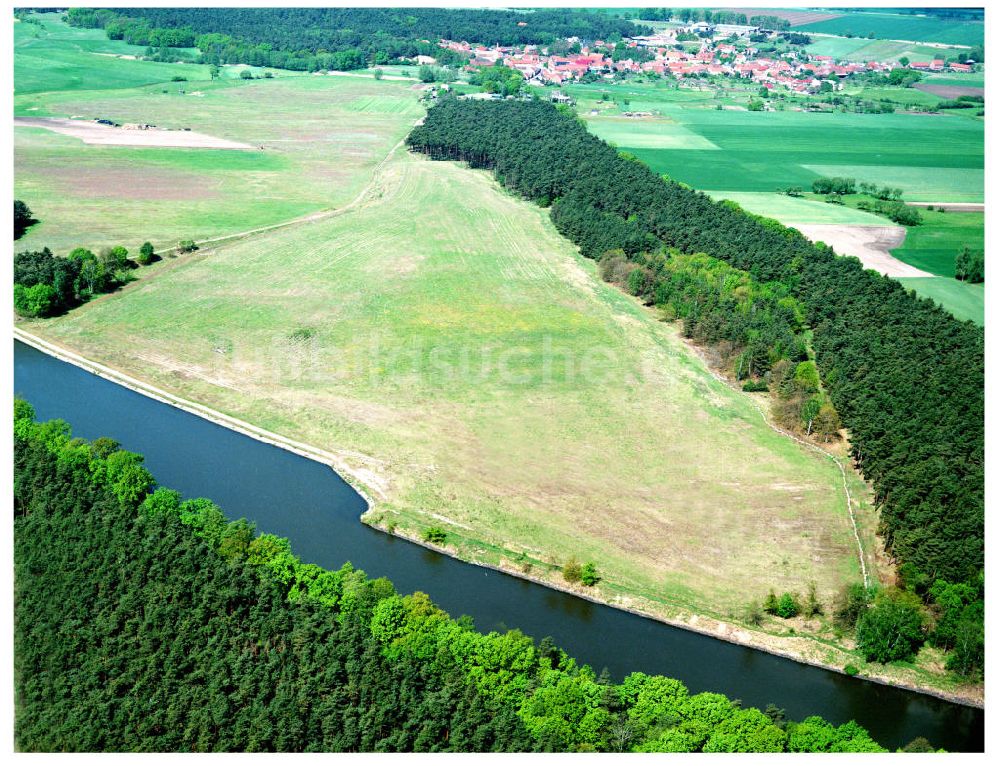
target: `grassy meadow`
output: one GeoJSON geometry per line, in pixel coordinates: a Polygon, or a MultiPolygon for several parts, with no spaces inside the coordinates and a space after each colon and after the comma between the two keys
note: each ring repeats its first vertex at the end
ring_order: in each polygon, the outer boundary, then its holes
{"type": "Polygon", "coordinates": [[[599,563],[605,595],[629,603],[726,615],[770,588],[803,590],[811,579],[825,596],[860,573],[838,471],[831,462],[769,429],[749,398],[717,382],[671,327],[595,276],[594,266],[555,232],[545,211],[504,194],[486,174],[446,163],[434,163],[397,150],[363,204],[338,216],[270,233],[153,266],[137,283],[59,318],[30,325],[34,331],[162,387],[270,429],[345,455],[384,497],[373,510],[374,521],[416,533],[440,525],[460,555],[546,574],[572,556],[599,563]]]}
{"type": "MultiPolygon", "coordinates": [[[[63,22],[57,13],[37,13],[29,16],[30,22],[15,21],[14,28],[15,95],[53,91],[108,89],[123,88],[170,82],[173,77],[183,77],[193,83],[210,82],[210,66],[190,63],[162,63],[133,60],[144,55],[147,48],[108,39],[103,30],[74,28],[63,22]]],[[[263,70],[253,67],[227,66],[220,69],[220,76],[225,79],[238,78],[241,70],[248,69],[257,74],[263,70]]],[[[301,74],[280,70],[271,70],[275,77],[301,74]]]]}
{"type": "Polygon", "coordinates": [[[912,61],[929,61],[935,58],[949,58],[968,51],[963,48],[934,46],[917,42],[900,42],[895,40],[839,37],[823,37],[813,36],[810,44],[804,49],[812,55],[832,56],[838,60],[865,62],[870,61],[897,61],[904,57],[912,61]]]}
{"type": "Polygon", "coordinates": [[[972,46],[982,44],[984,39],[984,26],[982,22],[946,19],[928,16],[868,11],[846,11],[834,18],[817,21],[796,27],[796,31],[841,35],[851,34],[889,40],[907,40],[972,46]]]}
{"type": "Polygon", "coordinates": [[[423,111],[408,83],[341,77],[298,77],[247,81],[219,81],[196,84],[186,83],[107,90],[49,92],[15,97],[15,113],[24,115],[105,117],[120,122],[147,122],[171,129],[183,128],[251,144],[256,150],[227,150],[97,146],[40,128],[15,127],[15,197],[26,200],[40,222],[18,243],[18,247],[49,246],[59,253],[81,244],[92,248],[121,243],[132,249],[147,240],[162,248],[187,238],[200,240],[259,227],[345,204],[361,191],[368,173],[407,132],[423,111]]]}

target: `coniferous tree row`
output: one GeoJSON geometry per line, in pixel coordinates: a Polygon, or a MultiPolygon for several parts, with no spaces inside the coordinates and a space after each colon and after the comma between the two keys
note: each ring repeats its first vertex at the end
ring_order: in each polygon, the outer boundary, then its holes
{"type": "Polygon", "coordinates": [[[372,580],[348,564],[333,572],[298,560],[285,539],[259,533],[245,520],[229,522],[209,499],[186,499],[155,484],[140,455],[126,451],[111,439],[74,440],[65,422],[36,423],[30,404],[16,401],[14,431],[15,739],[24,751],[709,751],[881,752],[881,748],[854,722],[835,727],[817,716],[793,723],[712,693],[690,694],[680,681],[633,672],[620,685],[579,665],[546,639],[538,643],[518,632],[480,634],[467,619],[453,620],[421,593],[400,597],[385,578],[372,580]]]}
{"type": "Polygon", "coordinates": [[[830,247],[812,243],[798,232],[659,177],[641,162],[623,155],[596,137],[570,112],[542,102],[484,102],[445,98],[408,137],[409,146],[438,160],[463,160],[473,167],[491,169],[505,187],[550,208],[554,225],[592,259],[617,248],[634,261],[670,247],[685,253],[705,253],[750,274],[757,282],[783,282],[804,308],[822,381],[851,436],[853,458],[875,490],[887,544],[898,559],[913,566],[924,583],[943,578],[957,582],[974,579],[983,565],[984,437],[984,340],[982,328],[959,321],[927,299],[918,298],[895,281],[863,268],[857,259],[838,257],[830,247]]]}
{"type": "Polygon", "coordinates": [[[413,8],[146,8],[128,9],[70,9],[66,17],[73,26],[105,29],[110,37],[138,45],[200,48],[203,62],[214,64],[236,63],[313,71],[324,69],[357,69],[428,54],[446,63],[457,57],[436,45],[441,38],[491,45],[545,44],[574,35],[586,39],[617,40],[624,36],[651,33],[650,28],[606,15],[559,9],[536,10],[529,14],[496,10],[413,8]]]}

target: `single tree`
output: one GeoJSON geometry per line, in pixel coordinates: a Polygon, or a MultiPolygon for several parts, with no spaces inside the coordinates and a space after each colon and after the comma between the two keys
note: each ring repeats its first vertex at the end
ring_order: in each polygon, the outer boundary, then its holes
{"type": "Polygon", "coordinates": [[[31,211],[23,201],[19,200],[14,200],[14,239],[17,240],[24,234],[27,228],[35,222],[32,216],[31,211]]]}
{"type": "Polygon", "coordinates": [[[152,262],[155,255],[153,245],[147,241],[140,247],[139,254],[136,261],[143,265],[147,265],[152,262]]]}

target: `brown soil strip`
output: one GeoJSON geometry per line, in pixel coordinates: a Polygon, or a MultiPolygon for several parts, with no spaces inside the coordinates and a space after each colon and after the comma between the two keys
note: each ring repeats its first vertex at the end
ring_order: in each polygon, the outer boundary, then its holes
{"type": "Polygon", "coordinates": [[[960,86],[953,86],[937,85],[930,83],[918,83],[913,86],[915,89],[948,99],[952,99],[962,96],[984,96],[984,87],[960,86]]]}

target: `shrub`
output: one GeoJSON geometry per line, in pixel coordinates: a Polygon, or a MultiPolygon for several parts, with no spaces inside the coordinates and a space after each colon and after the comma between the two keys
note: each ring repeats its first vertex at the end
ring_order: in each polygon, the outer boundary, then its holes
{"type": "Polygon", "coordinates": [[[424,531],[423,539],[427,542],[439,545],[445,543],[448,534],[441,527],[430,527],[424,531]]]}
{"type": "Polygon", "coordinates": [[[563,579],[572,584],[581,581],[583,572],[580,563],[574,558],[570,558],[564,565],[562,569],[563,579]]]}
{"type": "Polygon", "coordinates": [[[141,247],[136,260],[142,265],[147,265],[152,262],[155,254],[153,246],[150,242],[146,241],[141,247]]]}
{"type": "Polygon", "coordinates": [[[815,581],[809,584],[804,612],[807,617],[811,617],[821,615],[823,611],[817,596],[815,581]]]}
{"type": "Polygon", "coordinates": [[[845,665],[843,669],[844,673],[850,676],[855,676],[859,674],[860,670],[855,665],[848,663],[850,664],[845,665]]]}
{"type": "Polygon", "coordinates": [[[801,609],[796,597],[792,594],[786,592],[781,597],[778,602],[776,614],[780,617],[786,619],[792,618],[799,615],[801,609]]]}
{"type": "Polygon", "coordinates": [[[181,240],[179,243],[177,248],[179,252],[183,253],[187,253],[195,251],[199,249],[195,242],[192,240],[181,240]]]}
{"type": "Polygon", "coordinates": [[[743,384],[742,389],[745,392],[766,392],[770,389],[768,383],[762,379],[757,380],[748,380],[743,384]]]}
{"type": "Polygon", "coordinates": [[[763,605],[763,609],[767,614],[776,615],[778,611],[778,600],[773,590],[771,590],[765,600],[763,605]]]}
{"type": "Polygon", "coordinates": [[[589,562],[583,565],[580,578],[583,585],[590,587],[594,586],[600,581],[595,564],[591,562],[589,562]]]}
{"type": "Polygon", "coordinates": [[[56,295],[55,289],[50,285],[43,283],[39,283],[29,287],[19,284],[14,284],[14,308],[19,315],[27,318],[42,317],[50,314],[54,306],[56,295]]]}
{"type": "Polygon", "coordinates": [[[755,626],[759,626],[763,623],[764,612],[761,606],[756,600],[752,600],[746,605],[744,616],[746,622],[751,625],[755,626]]]}

